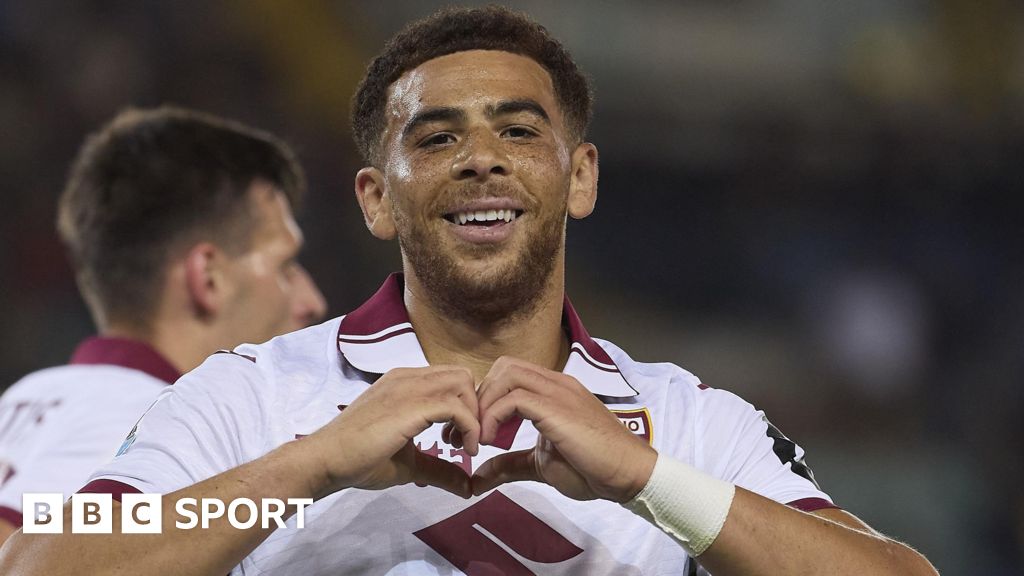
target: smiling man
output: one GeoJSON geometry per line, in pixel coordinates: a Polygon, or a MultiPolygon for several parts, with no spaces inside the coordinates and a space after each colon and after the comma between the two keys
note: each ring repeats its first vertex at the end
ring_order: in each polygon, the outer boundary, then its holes
{"type": "Polygon", "coordinates": [[[564,291],[565,219],[586,217],[595,207],[598,170],[597,148],[583,140],[591,111],[588,84],[564,49],[543,28],[521,15],[496,7],[443,12],[405,28],[373,62],[358,92],[353,115],[356,138],[369,164],[356,176],[356,194],[371,233],[382,239],[399,239],[404,274],[390,276],[369,302],[343,317],[272,341],[214,357],[186,377],[141,421],[135,445],[96,475],[88,491],[164,493],[163,535],[133,535],[109,535],[16,536],[1,565],[15,574],[125,573],[238,574],[687,574],[705,570],[725,574],[935,574],[926,560],[909,548],[878,534],[834,504],[816,485],[799,449],[748,404],[670,364],[639,364],[614,345],[590,337],[564,291]],[[304,512],[304,527],[234,529],[221,517],[204,530],[176,530],[173,504],[182,498],[254,499],[316,498],[304,512]]]}

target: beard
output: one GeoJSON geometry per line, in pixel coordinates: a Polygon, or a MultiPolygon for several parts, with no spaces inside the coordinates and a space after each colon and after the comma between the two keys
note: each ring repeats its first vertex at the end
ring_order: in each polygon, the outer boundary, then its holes
{"type": "Polygon", "coordinates": [[[426,296],[439,311],[450,318],[474,325],[497,325],[532,314],[541,302],[541,293],[551,280],[564,241],[566,210],[564,205],[544,216],[537,210],[529,210],[530,215],[539,219],[534,225],[535,229],[518,250],[515,257],[494,263],[483,272],[462,265],[462,261],[488,257],[508,248],[503,246],[487,245],[469,247],[467,258],[444,249],[437,234],[431,235],[425,227],[415,225],[398,210],[395,215],[400,247],[404,256],[426,291],[426,296]]]}

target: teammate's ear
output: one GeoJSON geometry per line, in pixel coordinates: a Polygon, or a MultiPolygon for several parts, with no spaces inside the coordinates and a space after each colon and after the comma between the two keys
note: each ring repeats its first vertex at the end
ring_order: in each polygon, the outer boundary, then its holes
{"type": "Polygon", "coordinates": [[[569,194],[567,203],[569,215],[576,219],[582,219],[589,215],[594,209],[596,203],[598,178],[598,151],[593,144],[585,142],[577,147],[572,156],[572,170],[569,194]]]}
{"type": "Polygon", "coordinates": [[[396,230],[391,210],[391,198],[387,191],[382,173],[377,168],[367,167],[360,170],[355,177],[355,193],[364,217],[365,223],[372,234],[379,239],[390,240],[396,236],[396,230]]]}
{"type": "Polygon", "coordinates": [[[221,267],[225,262],[224,254],[214,245],[208,242],[202,242],[189,249],[184,260],[185,281],[190,302],[197,315],[204,317],[214,315],[222,306],[224,298],[224,280],[221,267]]]}

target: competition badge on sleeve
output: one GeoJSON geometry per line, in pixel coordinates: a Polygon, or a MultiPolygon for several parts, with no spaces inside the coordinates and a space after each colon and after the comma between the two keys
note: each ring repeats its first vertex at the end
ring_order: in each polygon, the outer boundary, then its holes
{"type": "Polygon", "coordinates": [[[161,399],[165,397],[165,393],[161,393],[146,410],[137,421],[126,437],[114,456],[116,458],[121,456],[126,453],[136,440],[139,428],[144,418],[161,399]]]}

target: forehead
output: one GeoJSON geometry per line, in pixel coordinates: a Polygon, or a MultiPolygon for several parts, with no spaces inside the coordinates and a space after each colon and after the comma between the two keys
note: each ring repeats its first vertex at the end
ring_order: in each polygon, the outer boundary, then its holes
{"type": "Polygon", "coordinates": [[[539,103],[553,119],[560,114],[551,78],[547,71],[531,58],[503,51],[473,50],[444,55],[428,61],[405,73],[391,85],[388,91],[387,119],[389,127],[402,122],[423,108],[443,106],[471,109],[504,100],[531,99],[539,103]]]}

